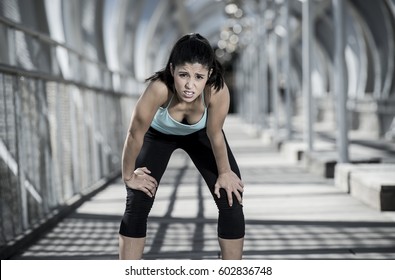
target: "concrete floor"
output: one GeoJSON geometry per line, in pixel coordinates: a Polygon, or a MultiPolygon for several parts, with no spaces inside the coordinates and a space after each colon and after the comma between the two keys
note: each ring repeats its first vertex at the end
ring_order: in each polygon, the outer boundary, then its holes
{"type": "MultiPolygon", "coordinates": [[[[381,212],[371,208],[335,187],[332,179],[326,179],[308,172],[300,163],[289,160],[289,156],[279,152],[273,146],[263,143],[262,138],[254,137],[240,120],[231,116],[227,121],[224,130],[241,169],[245,190],[243,202],[246,220],[246,229],[244,259],[395,259],[395,216],[393,212],[381,212]]],[[[219,250],[216,233],[217,211],[214,203],[202,179],[191,162],[182,151],[176,151],[162,180],[149,220],[147,242],[144,259],[219,259],[219,250]]],[[[125,202],[125,190],[119,179],[83,205],[14,259],[118,259],[118,229],[125,202]]]]}

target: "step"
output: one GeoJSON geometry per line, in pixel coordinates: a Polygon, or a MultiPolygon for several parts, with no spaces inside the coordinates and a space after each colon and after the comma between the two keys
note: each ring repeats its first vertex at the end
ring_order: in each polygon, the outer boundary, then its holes
{"type": "Polygon", "coordinates": [[[350,177],[351,173],[363,171],[364,172],[390,171],[395,172],[395,164],[379,163],[360,164],[346,163],[338,163],[335,167],[335,171],[334,180],[335,186],[340,189],[347,193],[350,193],[350,177]]]}
{"type": "Polygon", "coordinates": [[[350,194],[354,197],[358,199],[368,205],[378,210],[385,211],[395,211],[395,173],[393,170],[389,171],[376,171],[368,172],[361,170],[359,171],[351,172],[350,181],[350,194]]]}

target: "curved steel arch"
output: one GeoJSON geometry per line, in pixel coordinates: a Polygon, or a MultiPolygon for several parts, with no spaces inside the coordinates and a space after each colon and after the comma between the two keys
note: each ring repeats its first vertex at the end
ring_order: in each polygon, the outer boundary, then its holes
{"type": "Polygon", "coordinates": [[[140,21],[136,29],[136,43],[134,47],[135,59],[135,72],[137,79],[141,80],[164,66],[171,47],[182,34],[189,32],[196,32],[200,33],[204,36],[215,46],[219,39],[219,33],[221,28],[225,23],[227,19],[224,15],[224,4],[221,2],[205,1],[191,2],[185,2],[185,6],[180,7],[180,3],[174,0],[164,1],[151,0],[145,2],[144,6],[141,11],[140,21]]]}
{"type": "Polygon", "coordinates": [[[363,19],[365,30],[369,35],[368,39],[370,42],[370,46],[372,50],[375,68],[375,75],[374,96],[378,98],[387,97],[389,96],[389,92],[393,81],[394,69],[394,54],[393,50],[394,44],[393,28],[389,21],[390,15],[383,1],[374,2],[366,1],[357,1],[353,0],[351,1],[356,8],[363,19]]]}

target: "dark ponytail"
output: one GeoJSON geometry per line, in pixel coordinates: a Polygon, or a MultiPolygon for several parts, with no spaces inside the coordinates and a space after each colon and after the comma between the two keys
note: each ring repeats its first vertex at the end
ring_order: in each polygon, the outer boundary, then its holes
{"type": "Polygon", "coordinates": [[[212,69],[212,72],[207,82],[207,86],[211,86],[217,91],[223,88],[224,86],[223,68],[220,62],[216,59],[214,59],[213,65],[211,69],[212,69]]]}

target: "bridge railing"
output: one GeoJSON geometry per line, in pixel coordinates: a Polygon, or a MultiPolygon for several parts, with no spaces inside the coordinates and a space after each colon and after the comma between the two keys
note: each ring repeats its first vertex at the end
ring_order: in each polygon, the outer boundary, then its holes
{"type": "Polygon", "coordinates": [[[87,58],[77,51],[53,40],[44,34],[37,33],[7,19],[0,17],[0,35],[2,47],[0,58],[0,251],[2,259],[6,258],[22,244],[28,240],[28,233],[34,232],[81,198],[96,190],[108,180],[120,174],[122,148],[130,113],[139,91],[139,84],[129,75],[110,71],[107,66],[87,58]],[[70,72],[61,71],[60,58],[65,59],[70,72]]]}

